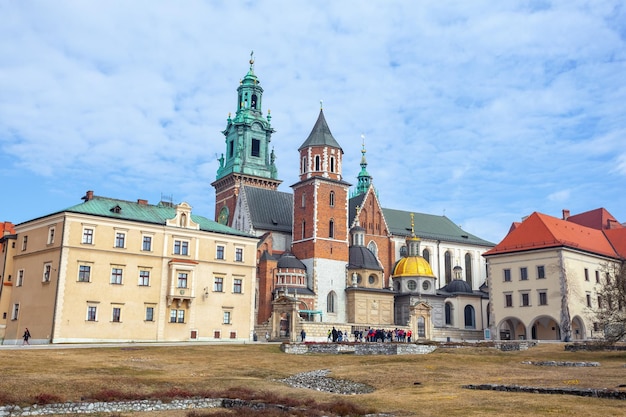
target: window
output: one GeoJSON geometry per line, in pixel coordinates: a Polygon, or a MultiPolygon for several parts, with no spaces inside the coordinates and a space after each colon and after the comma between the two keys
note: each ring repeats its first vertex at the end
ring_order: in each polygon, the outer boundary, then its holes
{"type": "Polygon", "coordinates": [[[475,311],[472,305],[466,305],[464,310],[464,314],[465,328],[475,328],[475,311]]]}
{"type": "Polygon", "coordinates": [[[589,270],[586,268],[584,268],[584,273],[585,281],[589,281],[589,270]]]}
{"type": "Polygon", "coordinates": [[[141,286],[149,286],[150,284],[150,271],[148,270],[140,270],[139,273],[139,280],[138,285],[141,286]]]}
{"type": "Polygon", "coordinates": [[[188,274],[186,273],[178,273],[178,288],[187,288],[188,276],[188,274]]]}
{"type": "Polygon", "coordinates": [[[22,247],[22,251],[25,251],[27,249],[28,237],[29,236],[23,236],[22,247]]]}
{"type": "Polygon", "coordinates": [[[303,193],[301,197],[301,206],[302,208],[306,207],[306,193],[303,193]]]}
{"type": "Polygon", "coordinates": [[[121,320],[121,308],[118,307],[114,307],[112,311],[112,322],[120,322],[121,320]]]}
{"type": "Polygon", "coordinates": [[[115,243],[115,247],[118,248],[124,248],[125,246],[125,238],[126,234],[123,232],[116,232],[115,243]]]}
{"type": "Polygon", "coordinates": [[[91,266],[87,265],[79,265],[79,269],[78,280],[80,282],[90,282],[90,278],[91,266]]]}
{"type": "Polygon", "coordinates": [[[256,157],[260,157],[260,140],[258,139],[252,139],[251,156],[256,157]]]}
{"type": "Polygon", "coordinates": [[[417,287],[417,284],[415,280],[409,280],[407,283],[407,287],[410,291],[414,291],[417,287]]]}
{"type": "Polygon", "coordinates": [[[512,294],[508,293],[510,294],[505,294],[505,307],[511,307],[513,306],[512,295],[512,294]]]}
{"type": "Polygon", "coordinates": [[[11,319],[13,320],[17,320],[19,317],[19,310],[20,306],[18,302],[13,305],[11,319]]]}
{"type": "Polygon", "coordinates": [[[154,321],[154,307],[148,306],[146,309],[145,321],[150,321],[150,322],[154,321]]]}
{"type": "Polygon", "coordinates": [[[54,243],[55,233],[55,227],[50,227],[48,231],[48,239],[47,244],[52,244],[54,243]]]}
{"type": "Polygon", "coordinates": [[[320,157],[321,156],[317,155],[315,157],[315,171],[320,171],[320,157]]]}
{"type": "Polygon", "coordinates": [[[170,323],[184,323],[185,311],[186,310],[180,309],[171,309],[170,314],[170,323]]]}
{"type": "Polygon", "coordinates": [[[451,253],[447,250],[444,255],[445,280],[446,284],[451,282],[452,276],[452,270],[451,253]]]}
{"type": "Polygon", "coordinates": [[[332,290],[327,296],[327,312],[330,313],[334,313],[335,311],[335,307],[336,297],[334,292],[332,290]]]}
{"type": "Polygon", "coordinates": [[[301,173],[305,173],[307,169],[307,157],[304,157],[302,158],[301,173]]]}
{"type": "Polygon", "coordinates": [[[602,307],[602,300],[601,296],[598,296],[597,299],[597,303],[598,309],[601,309],[602,307]]]}
{"type": "Polygon", "coordinates": [[[430,251],[428,249],[424,249],[422,253],[422,257],[429,263],[430,263],[430,251]]]}
{"type": "Polygon", "coordinates": [[[417,321],[418,335],[418,337],[424,337],[426,336],[425,325],[425,321],[424,317],[419,316],[417,321]]]}
{"type": "Polygon", "coordinates": [[[229,311],[224,311],[223,314],[223,324],[231,324],[231,312],[229,311]]]}
{"type": "Polygon", "coordinates": [[[335,193],[332,191],[331,190],[329,197],[329,203],[330,207],[334,207],[335,203],[335,193]]]}
{"type": "Polygon", "coordinates": [[[334,220],[330,220],[329,223],[329,238],[334,238],[334,220]]]}
{"type": "Polygon", "coordinates": [[[504,276],[504,281],[506,282],[510,282],[511,280],[511,270],[509,269],[505,269],[503,270],[504,276]]]}
{"type": "Polygon", "coordinates": [[[233,292],[236,293],[242,293],[242,279],[234,279],[233,288],[233,292]]]}
{"type": "Polygon", "coordinates": [[[152,237],[150,236],[145,236],[144,234],[143,238],[142,249],[144,251],[151,251],[152,237]]]}
{"type": "Polygon", "coordinates": [[[527,293],[522,293],[521,296],[521,306],[525,307],[526,306],[530,306],[530,301],[529,294],[527,293]]]}
{"type": "Polygon", "coordinates": [[[520,280],[527,280],[528,278],[528,272],[526,267],[521,267],[520,270],[520,280]]]}
{"type": "Polygon", "coordinates": [[[587,293],[586,296],[586,303],[587,307],[591,308],[592,306],[591,298],[591,294],[589,293],[587,293]]]}
{"type": "Polygon", "coordinates": [[[123,272],[121,268],[112,268],[111,273],[111,278],[110,283],[112,284],[121,285],[122,283],[122,278],[123,272]]]}
{"type": "Polygon", "coordinates": [[[545,277],[545,270],[544,266],[537,266],[537,279],[544,279],[545,277]]]}
{"type": "Polygon", "coordinates": [[[330,157],[330,172],[334,173],[335,171],[335,159],[334,157],[330,157]]]}
{"type": "Polygon", "coordinates": [[[174,254],[181,255],[188,255],[188,241],[176,240],[174,242],[174,254]]]}
{"type": "Polygon", "coordinates": [[[43,282],[50,282],[51,275],[51,271],[52,269],[51,264],[44,264],[43,277],[43,282]]]}
{"type": "Polygon", "coordinates": [[[97,321],[97,307],[95,306],[88,306],[87,311],[87,321],[97,321]]]}
{"type": "Polygon", "coordinates": [[[595,274],[596,283],[600,283],[600,275],[599,270],[598,272],[596,269],[595,274]]]}
{"type": "Polygon", "coordinates": [[[465,278],[467,283],[470,284],[470,288],[472,285],[472,257],[470,253],[466,253],[465,256],[465,278]]]}
{"type": "Polygon", "coordinates": [[[243,262],[243,248],[236,248],[235,251],[235,261],[238,262],[243,262]]]}
{"type": "Polygon", "coordinates": [[[453,320],[452,315],[453,308],[451,303],[447,302],[445,305],[445,324],[447,325],[451,325],[453,324],[453,320]]]}
{"type": "Polygon", "coordinates": [[[219,277],[216,277],[214,281],[214,291],[217,292],[223,292],[223,278],[219,277]]]}
{"type": "Polygon", "coordinates": [[[216,259],[223,260],[224,260],[224,249],[225,249],[223,245],[217,245],[216,250],[216,259]]]}
{"type": "Polygon", "coordinates": [[[539,305],[546,305],[548,304],[547,297],[547,292],[545,291],[540,291],[539,294],[539,305]]]}
{"type": "Polygon", "coordinates": [[[17,278],[16,286],[20,288],[23,284],[24,278],[24,271],[23,269],[18,271],[17,278]]]}
{"type": "Polygon", "coordinates": [[[84,228],[83,230],[83,234],[82,243],[85,244],[93,244],[94,230],[95,229],[88,228],[84,228]]]}
{"type": "Polygon", "coordinates": [[[303,239],[305,238],[306,222],[307,221],[302,221],[301,234],[302,235],[301,238],[303,239]]]}

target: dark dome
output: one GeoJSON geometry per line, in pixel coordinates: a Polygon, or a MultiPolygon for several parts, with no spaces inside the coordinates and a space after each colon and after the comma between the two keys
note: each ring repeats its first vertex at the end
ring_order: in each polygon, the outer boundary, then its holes
{"type": "Polygon", "coordinates": [[[383,269],[378,262],[374,254],[367,248],[363,246],[353,246],[349,248],[349,269],[366,269],[377,270],[382,271],[383,269]]]}
{"type": "Polygon", "coordinates": [[[472,294],[473,292],[470,285],[466,281],[458,279],[454,279],[443,288],[443,290],[449,293],[468,293],[472,294]]]}
{"type": "Polygon", "coordinates": [[[358,225],[355,226],[350,229],[351,234],[352,233],[359,232],[365,232],[366,230],[366,229],[358,225]]]}
{"type": "Polygon", "coordinates": [[[306,270],[306,266],[291,253],[287,252],[282,255],[279,259],[277,263],[277,268],[289,268],[306,270]]]}

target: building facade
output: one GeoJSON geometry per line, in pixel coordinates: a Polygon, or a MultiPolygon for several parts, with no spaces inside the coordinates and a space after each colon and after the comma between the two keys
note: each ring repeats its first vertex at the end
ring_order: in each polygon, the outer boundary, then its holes
{"type": "Polygon", "coordinates": [[[251,340],[254,317],[254,274],[256,238],[192,213],[191,207],[187,203],[150,205],[145,199],[132,202],[96,196],[90,190],[83,198],[84,202],[62,211],[16,225],[11,245],[3,245],[5,263],[2,270],[3,290],[0,304],[4,309],[4,344],[19,344],[25,327],[29,328],[34,343],[219,340],[238,341],[251,340]]]}
{"type": "Polygon", "coordinates": [[[565,209],[561,219],[535,212],[519,223],[514,223],[506,237],[492,249],[484,254],[488,262],[489,274],[490,313],[493,317],[493,331],[495,338],[504,339],[560,340],[564,341],[581,340],[602,336],[602,331],[594,320],[594,312],[599,302],[598,291],[606,280],[606,272],[624,261],[626,254],[626,229],[604,209],[598,209],[572,216],[565,209]]]}
{"type": "MultiPolygon", "coordinates": [[[[334,324],[345,329],[386,328],[417,326],[415,305],[420,304],[420,313],[433,307],[432,319],[425,328],[434,329],[424,338],[482,338],[482,331],[486,326],[487,296],[483,286],[486,280],[486,263],[482,255],[494,245],[463,230],[446,217],[384,208],[367,168],[365,145],[362,150],[361,167],[355,187],[346,180],[343,148],[331,133],[322,108],[310,133],[294,153],[299,159],[300,167],[290,194],[267,186],[264,180],[276,183],[278,179],[273,156],[265,159],[258,157],[255,142],[240,141],[241,164],[236,172],[225,172],[232,147],[227,139],[226,162],[220,162],[214,186],[216,194],[216,219],[244,232],[258,236],[257,265],[256,323],[259,328],[267,328],[275,337],[295,330],[284,328],[301,323],[326,323],[322,327],[334,324]],[[401,287],[401,281],[414,272],[407,270],[401,278],[393,274],[398,262],[410,256],[419,256],[432,270],[432,284],[427,295],[422,289],[401,287]],[[451,317],[471,304],[474,320],[446,319],[445,312],[451,317]],[[420,253],[409,255],[406,240],[411,235],[421,241],[420,253]],[[220,184],[237,182],[239,177],[244,179],[238,189],[225,190],[220,184]],[[274,317],[279,304],[282,317],[274,317]],[[454,286],[464,291],[446,292],[454,286]],[[458,287],[458,280],[463,280],[466,285],[458,287]],[[233,212],[232,219],[222,214],[233,212]]],[[[262,92],[251,62],[250,70],[237,91],[240,97],[248,78],[253,79],[258,103],[262,92]]],[[[248,121],[261,116],[258,127],[264,124],[261,114],[248,109],[240,104],[237,114],[248,115],[248,121]]],[[[257,137],[252,124],[239,125],[239,137],[257,137]]],[[[228,117],[226,133],[234,122],[228,117]]]]}

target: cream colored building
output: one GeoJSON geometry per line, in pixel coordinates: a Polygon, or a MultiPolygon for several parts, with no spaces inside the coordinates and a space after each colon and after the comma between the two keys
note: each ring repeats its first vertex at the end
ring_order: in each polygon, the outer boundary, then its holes
{"type": "Polygon", "coordinates": [[[598,307],[598,290],[605,281],[607,266],[616,265],[624,259],[619,241],[624,241],[626,230],[605,209],[599,209],[571,217],[566,210],[562,219],[535,212],[521,223],[514,225],[508,235],[491,250],[485,253],[488,262],[489,278],[490,309],[495,339],[580,340],[602,336],[601,330],[594,320],[594,309],[598,307]]]}
{"type": "Polygon", "coordinates": [[[144,200],[131,202],[95,196],[89,191],[82,203],[60,212],[22,223],[15,227],[14,246],[5,245],[10,262],[4,262],[3,289],[0,304],[6,314],[3,344],[21,343],[24,328],[29,327],[33,343],[111,342],[136,341],[244,341],[253,338],[256,238],[192,213],[187,203],[150,205],[144,200]]]}

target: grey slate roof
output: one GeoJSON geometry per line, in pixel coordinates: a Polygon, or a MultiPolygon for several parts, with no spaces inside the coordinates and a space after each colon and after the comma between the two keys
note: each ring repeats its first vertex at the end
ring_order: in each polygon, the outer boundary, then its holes
{"type": "Polygon", "coordinates": [[[329,146],[341,149],[340,145],[338,143],[333,136],[324,117],[323,110],[320,109],[320,112],[317,120],[310,134],[303,144],[299,147],[299,151],[306,147],[315,146],[329,146]]]}
{"type": "Polygon", "coordinates": [[[289,193],[248,186],[244,186],[248,205],[252,223],[255,229],[260,230],[268,230],[292,233],[293,194],[289,193]]]}
{"type": "Polygon", "coordinates": [[[383,208],[383,213],[386,221],[391,233],[398,236],[406,236],[410,235],[411,219],[410,214],[414,213],[414,229],[416,236],[425,239],[430,239],[469,244],[481,246],[495,246],[495,244],[480,238],[465,231],[455,224],[446,216],[442,216],[391,209],[383,208]]]}
{"type": "Polygon", "coordinates": [[[349,262],[348,269],[368,269],[382,271],[383,269],[379,264],[375,256],[367,247],[361,246],[351,246],[349,249],[349,262]]]}

